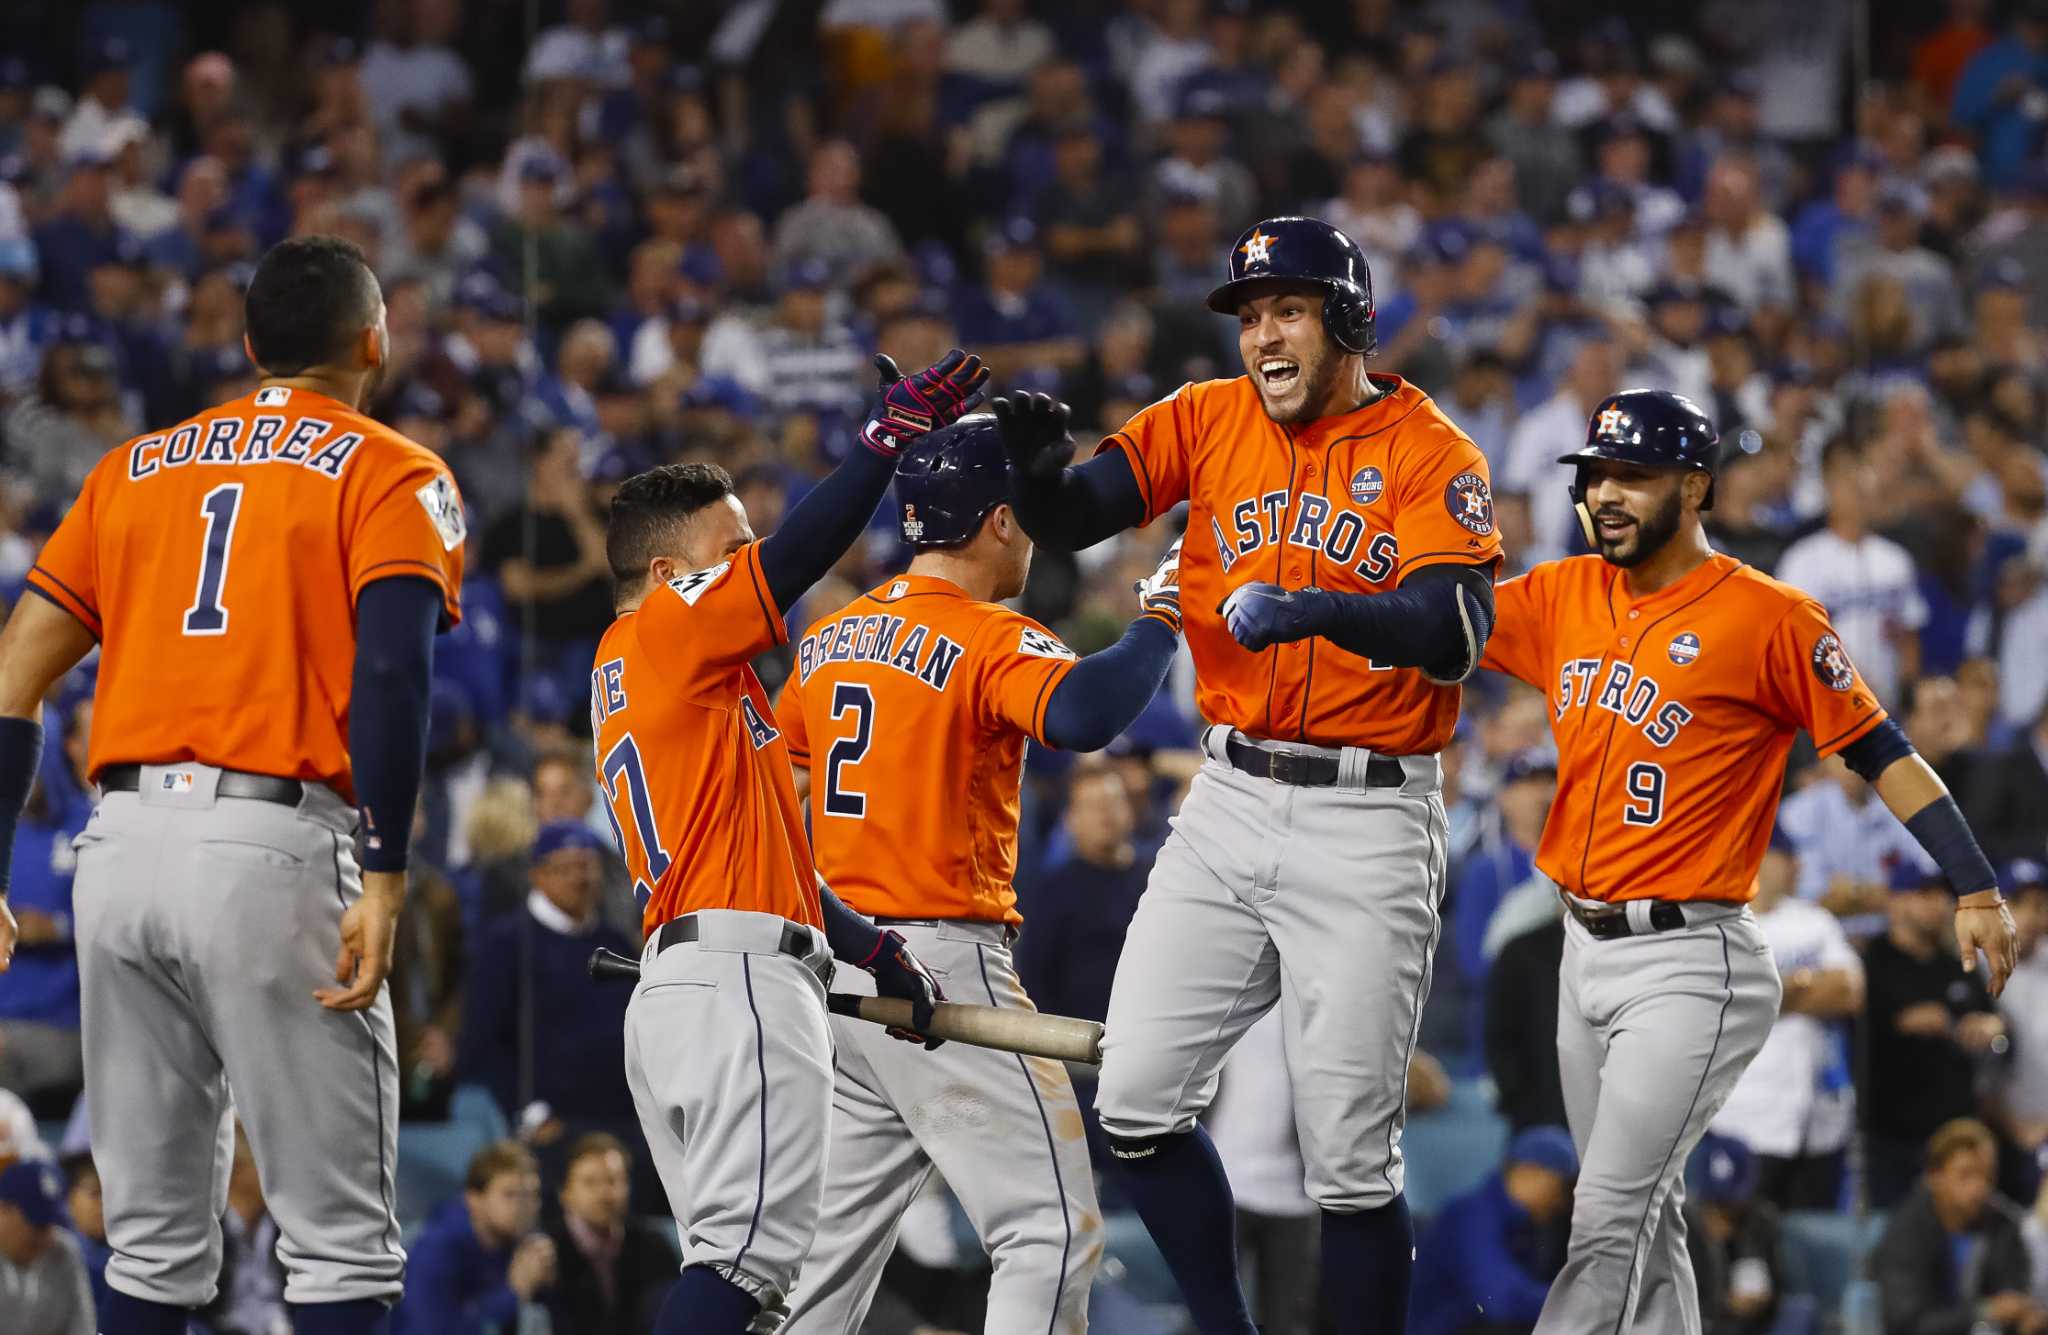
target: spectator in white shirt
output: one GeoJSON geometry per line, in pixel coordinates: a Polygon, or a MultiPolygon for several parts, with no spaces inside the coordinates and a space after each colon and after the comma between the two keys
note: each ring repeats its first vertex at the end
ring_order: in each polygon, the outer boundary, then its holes
{"type": "Polygon", "coordinates": [[[134,64],[134,52],[125,38],[110,35],[92,44],[83,61],[84,88],[58,139],[59,156],[67,160],[89,151],[104,151],[108,132],[117,118],[129,113],[131,71],[134,64]]]}
{"type": "Polygon", "coordinates": [[[1031,71],[1058,53],[1050,28],[1030,16],[1026,0],[983,0],[979,15],[955,28],[947,43],[945,58],[947,71],[998,84],[1020,85],[1031,71]]]}
{"type": "Polygon", "coordinates": [[[1863,780],[1837,756],[1818,763],[1812,781],[1782,802],[1777,822],[1798,852],[1797,896],[1851,922],[1851,926],[1881,930],[1888,905],[1891,870],[1902,863],[1925,866],[1925,859],[1911,835],[1863,780]]]}
{"type": "Polygon", "coordinates": [[[1752,313],[1762,306],[1790,307],[1796,294],[1789,231],[1782,220],[1761,205],[1758,175],[1754,161],[1747,156],[1731,154],[1717,159],[1707,176],[1703,206],[1708,223],[1706,269],[1708,281],[1727,292],[1736,303],[1752,313]]]}
{"type": "Polygon", "coordinates": [[[1554,395],[1523,418],[1511,436],[1496,487],[1503,496],[1521,496],[1528,512],[1529,549],[1525,558],[1532,564],[1565,556],[1577,548],[1577,522],[1568,493],[1572,470],[1556,460],[1584,438],[1588,418],[1598,401],[1619,389],[1620,351],[1615,343],[1605,338],[1593,338],[1581,345],[1554,395]]]}
{"type": "Polygon", "coordinates": [[[1776,830],[1758,872],[1758,892],[1751,906],[1782,978],[1784,993],[1779,1016],[1766,1041],[1709,1127],[1712,1132],[1742,1140],[1759,1158],[1758,1196],[1784,1209],[1831,1210],[1838,1206],[1847,1144],[1854,1126],[1854,1097],[1840,1021],[1859,1013],[1863,1003],[1863,967],[1836,917],[1793,894],[1798,875],[1798,856],[1788,835],[1776,830]]]}
{"type": "Polygon", "coordinates": [[[1202,0],[1167,0],[1159,6],[1154,26],[1136,53],[1129,76],[1131,98],[1142,122],[1150,126],[1163,122],[1173,113],[1181,82],[1213,61],[1216,52],[1204,33],[1202,0]]]}
{"type": "Polygon", "coordinates": [[[462,22],[462,0],[387,0],[379,9],[378,35],[368,46],[359,75],[389,161],[396,163],[434,151],[436,135],[452,123],[472,100],[474,87],[470,68],[449,44],[462,22]]]}
{"type": "Polygon", "coordinates": [[[543,31],[533,43],[526,66],[527,79],[536,82],[565,79],[581,80],[604,88],[624,87],[629,80],[630,68],[627,57],[632,37],[626,28],[610,25],[610,0],[568,0],[564,23],[543,31]]]}
{"type": "Polygon", "coordinates": [[[1866,529],[1873,503],[1871,471],[1858,443],[1843,435],[1828,443],[1822,454],[1821,473],[1827,499],[1826,527],[1792,544],[1780,563],[1777,577],[1819,601],[1826,608],[1843,645],[1881,702],[1895,702],[1903,685],[1918,674],[1920,653],[1917,635],[1928,619],[1928,608],[1917,586],[1914,561],[1902,546],[1866,529]]]}

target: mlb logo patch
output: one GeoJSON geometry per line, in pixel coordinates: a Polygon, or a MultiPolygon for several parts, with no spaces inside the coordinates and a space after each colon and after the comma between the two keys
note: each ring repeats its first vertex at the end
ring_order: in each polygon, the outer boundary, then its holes
{"type": "Polygon", "coordinates": [[[1689,665],[1699,656],[1701,644],[1697,634],[1688,631],[1680,634],[1671,641],[1667,650],[1668,656],[1673,664],[1681,666],[1689,665]]]}
{"type": "Polygon", "coordinates": [[[270,386],[262,389],[255,395],[254,404],[258,407],[275,407],[283,405],[287,402],[291,394],[290,387],[270,386]]]}
{"type": "Polygon", "coordinates": [[[896,580],[890,587],[887,596],[891,600],[903,597],[908,592],[909,586],[906,580],[896,580]]]}
{"type": "Polygon", "coordinates": [[[194,773],[186,770],[172,770],[163,772],[160,778],[161,791],[174,794],[190,793],[194,787],[194,773]]]}
{"type": "Polygon", "coordinates": [[[1379,499],[1384,489],[1384,480],[1380,469],[1374,466],[1365,466],[1352,475],[1349,485],[1349,494],[1358,505],[1370,505],[1379,499]]]}

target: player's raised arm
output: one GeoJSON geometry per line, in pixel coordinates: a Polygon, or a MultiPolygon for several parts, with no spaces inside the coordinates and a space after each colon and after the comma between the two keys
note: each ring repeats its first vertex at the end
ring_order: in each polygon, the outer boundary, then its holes
{"type": "Polygon", "coordinates": [[[1070,408],[1044,394],[1027,393],[995,399],[992,406],[1010,462],[1010,503],[1027,535],[1051,550],[1080,551],[1148,519],[1155,511],[1146,501],[1129,455],[1122,449],[1107,449],[1080,466],[1070,466],[1076,447],[1070,428],[1070,408]]]}
{"type": "Polygon", "coordinates": [[[934,365],[905,378],[887,356],[877,355],[880,401],[859,435],[862,445],[793,508],[775,532],[760,544],[761,571],[777,609],[786,612],[804,592],[828,571],[862,533],[893,478],[898,459],[909,444],[934,429],[954,422],[969,411],[990,374],[979,359],[954,349],[934,365]]]}

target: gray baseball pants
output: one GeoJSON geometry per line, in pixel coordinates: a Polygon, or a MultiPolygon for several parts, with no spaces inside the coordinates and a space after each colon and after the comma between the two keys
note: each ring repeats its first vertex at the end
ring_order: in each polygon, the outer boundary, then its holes
{"type": "Polygon", "coordinates": [[[1685,1162],[1775,1023],[1782,988],[1762,930],[1745,907],[1691,903],[1685,928],[1608,940],[1596,939],[1568,915],[1561,977],[1557,1050],[1570,1130],[1581,1157],[1566,1264],[1554,1282],[1536,1328],[1538,1335],[1700,1335],[1702,1327],[1682,1212],[1685,1162]]]}
{"type": "MultiPolygon", "coordinates": [[[[891,1253],[903,1213],[935,1166],[964,1207],[993,1263],[984,1335],[1077,1335],[1086,1330],[1089,1290],[1102,1253],[1102,1226],[1078,1102],[1063,1064],[954,1042],[932,1051],[892,1038],[876,1024],[834,1016],[836,1078],[824,1216],[794,1296],[786,1335],[857,1335],[891,1253]]],[[[1017,976],[1002,923],[960,922],[892,923],[952,1001],[1035,1010],[1017,976]]],[[[861,970],[841,970],[833,990],[873,996],[873,980],[861,970]]]]}
{"type": "Polygon", "coordinates": [[[197,764],[142,767],[140,792],[106,794],[75,844],[79,854],[74,897],[91,1144],[103,1183],[111,1287],[146,1301],[196,1308],[212,1300],[222,1259],[221,1227],[233,1149],[231,1111],[245,1126],[280,1239],[287,1302],[297,1304],[397,1298],[406,1261],[394,1208],[398,1083],[389,989],[364,1012],[326,1011],[310,995],[332,981],[340,916],[362,891],[351,839],[356,814],[336,793],[309,783],[299,807],[215,795],[220,770],[197,764]]]}

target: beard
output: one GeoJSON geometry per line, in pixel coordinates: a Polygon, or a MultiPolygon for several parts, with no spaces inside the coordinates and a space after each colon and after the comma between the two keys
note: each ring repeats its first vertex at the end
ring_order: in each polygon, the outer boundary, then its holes
{"type": "MultiPolygon", "coordinates": [[[[1600,538],[1599,545],[1602,558],[1617,567],[1628,568],[1636,566],[1656,555],[1677,533],[1682,517],[1680,489],[1674,488],[1661,504],[1647,516],[1637,519],[1634,529],[1619,539],[1600,538]]],[[[1606,513],[1626,513],[1615,509],[1606,513]]]]}
{"type": "Polygon", "coordinates": [[[1300,369],[1294,384],[1281,391],[1277,397],[1268,390],[1262,378],[1254,371],[1252,377],[1259,390],[1262,402],[1271,420],[1284,425],[1293,425],[1311,421],[1321,415],[1345,362],[1325,347],[1312,354],[1305,354],[1300,359],[1300,369]]]}

